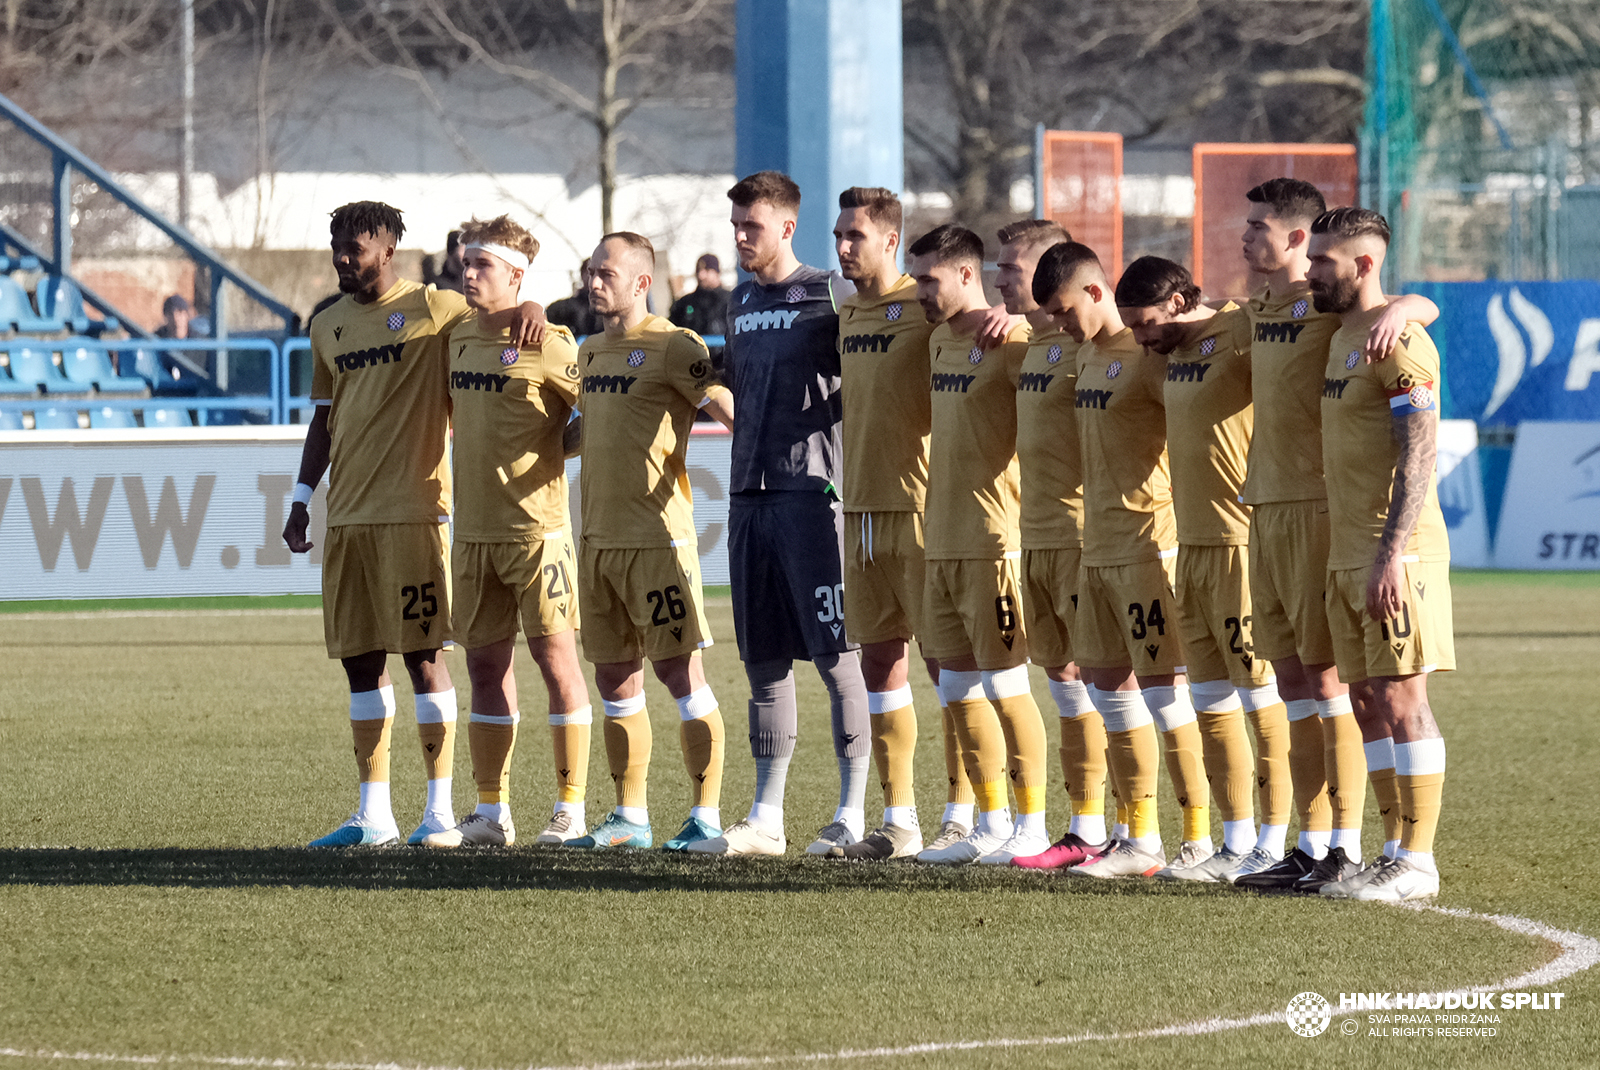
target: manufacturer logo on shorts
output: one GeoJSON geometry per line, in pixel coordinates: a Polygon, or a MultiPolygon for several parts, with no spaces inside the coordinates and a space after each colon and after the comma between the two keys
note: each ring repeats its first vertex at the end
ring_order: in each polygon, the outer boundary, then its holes
{"type": "Polygon", "coordinates": [[[983,358],[983,350],[979,347],[975,346],[970,350],[968,358],[970,363],[974,365],[980,364],[983,358]]]}
{"type": "Polygon", "coordinates": [[[645,352],[641,349],[636,349],[631,351],[627,359],[629,365],[636,368],[642,365],[646,358],[645,352]]]}
{"type": "Polygon", "coordinates": [[[1109,380],[1117,378],[1121,373],[1123,366],[1121,360],[1115,360],[1106,368],[1106,378],[1109,380]]]}
{"type": "Polygon", "coordinates": [[[1419,384],[1410,390],[1408,397],[1411,406],[1417,409],[1429,409],[1433,403],[1433,393],[1427,385],[1419,384]]]}
{"type": "Polygon", "coordinates": [[[801,301],[805,298],[806,294],[804,286],[797,284],[790,287],[787,293],[787,300],[791,303],[796,303],[801,301]]]}
{"type": "Polygon", "coordinates": [[[1352,370],[1356,367],[1360,360],[1360,351],[1354,350],[1347,355],[1345,362],[1345,368],[1352,370]]]}
{"type": "Polygon", "coordinates": [[[503,350],[500,356],[501,363],[508,366],[515,363],[519,357],[519,350],[513,347],[503,350]]]}
{"type": "Polygon", "coordinates": [[[1047,362],[1052,365],[1058,363],[1062,358],[1063,353],[1061,348],[1058,344],[1054,344],[1048,349],[1046,358],[1047,362]]]}
{"type": "Polygon", "coordinates": [[[1297,319],[1302,318],[1307,312],[1309,307],[1307,300],[1301,299],[1295,302],[1291,309],[1291,317],[1297,319]]]}
{"type": "Polygon", "coordinates": [[[1328,1028],[1332,1014],[1332,1006],[1323,996],[1314,992],[1302,992],[1293,997],[1286,1006],[1285,1021],[1294,1033],[1303,1037],[1311,1038],[1321,1035],[1328,1028]]]}
{"type": "Polygon", "coordinates": [[[1206,337],[1201,343],[1199,347],[1199,352],[1201,356],[1209,356],[1215,353],[1216,345],[1216,337],[1206,337]]]}
{"type": "Polygon", "coordinates": [[[387,326],[392,331],[398,331],[403,327],[406,321],[404,314],[399,312],[395,312],[390,314],[387,319],[387,326]]]}
{"type": "Polygon", "coordinates": [[[897,302],[888,305],[885,314],[888,321],[896,321],[901,318],[903,311],[903,307],[902,303],[897,302]]]}

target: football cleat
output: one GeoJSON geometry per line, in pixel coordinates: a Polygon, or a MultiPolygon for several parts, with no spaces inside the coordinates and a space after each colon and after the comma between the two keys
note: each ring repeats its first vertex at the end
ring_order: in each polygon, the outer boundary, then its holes
{"type": "Polygon", "coordinates": [[[1239,852],[1231,851],[1225,847],[1212,853],[1204,859],[1192,865],[1180,869],[1179,864],[1183,859],[1180,852],[1180,859],[1156,874],[1159,878],[1214,883],[1223,879],[1222,875],[1231,871],[1245,859],[1246,855],[1239,852]]]}
{"type": "Polygon", "coordinates": [[[578,818],[570,811],[558,810],[532,842],[537,845],[570,845],[576,840],[586,836],[587,830],[584,821],[578,818]]]}
{"type": "Polygon", "coordinates": [[[930,864],[961,865],[972,863],[985,856],[1000,849],[1010,840],[1012,831],[1010,827],[1002,826],[1000,830],[990,831],[979,828],[947,847],[926,849],[916,855],[917,861],[930,864]]]}
{"type": "MultiPolygon", "coordinates": [[[[1440,888],[1440,876],[1435,868],[1421,865],[1411,858],[1392,859],[1384,856],[1374,865],[1357,876],[1365,879],[1350,891],[1348,897],[1356,900],[1398,903],[1436,897],[1440,888]]],[[[1323,886],[1323,895],[1331,894],[1327,890],[1330,886],[1323,886]]],[[[1352,878],[1349,883],[1354,883],[1358,878],[1352,878]]]]}
{"type": "Polygon", "coordinates": [[[509,820],[503,825],[481,814],[474,813],[469,815],[453,828],[429,834],[420,841],[422,846],[433,848],[455,848],[464,846],[503,847],[513,845],[516,837],[514,827],[509,820]]]}
{"type": "Polygon", "coordinates": [[[368,846],[378,846],[394,843],[399,840],[399,830],[391,819],[387,825],[373,825],[359,815],[353,815],[350,819],[328,834],[312,841],[309,846],[314,848],[368,846]]]}
{"type": "Polygon", "coordinates": [[[716,838],[722,834],[722,830],[694,816],[690,816],[676,834],[662,845],[664,850],[675,852],[687,852],[693,843],[716,838]]]}
{"type": "Polygon", "coordinates": [[[1197,879],[1186,875],[1192,869],[1204,863],[1215,855],[1215,852],[1194,841],[1184,841],[1177,856],[1170,863],[1155,874],[1157,878],[1168,880],[1197,879]]]}
{"type": "Polygon", "coordinates": [[[938,835],[926,845],[925,851],[940,850],[944,849],[963,839],[972,832],[972,828],[956,821],[946,821],[942,825],[938,835]]]}
{"type": "Polygon", "coordinates": [[[1035,857],[1050,849],[1051,845],[1045,833],[1038,831],[1023,831],[1019,825],[1015,828],[1011,837],[999,848],[979,858],[980,864],[1003,865],[1009,864],[1017,859],[1035,857]]]}
{"type": "Polygon", "coordinates": [[[1342,847],[1333,847],[1323,859],[1318,860],[1312,870],[1293,885],[1292,890],[1300,894],[1317,894],[1323,886],[1341,882],[1358,874],[1362,869],[1360,863],[1351,861],[1342,847]]]}
{"type": "Polygon", "coordinates": [[[1310,872],[1316,864],[1316,860],[1297,846],[1283,859],[1264,869],[1254,873],[1238,876],[1232,883],[1237,887],[1260,891],[1287,891],[1292,889],[1296,882],[1310,872]]]}
{"type": "Polygon", "coordinates": [[[1132,876],[1151,876],[1166,864],[1164,856],[1144,851],[1129,841],[1118,841],[1113,849],[1090,860],[1072,867],[1068,872],[1073,874],[1104,879],[1132,876]]]}
{"type": "Polygon", "coordinates": [[[1012,865],[1033,869],[1052,869],[1078,865],[1109,851],[1113,845],[1109,840],[1099,844],[1092,844],[1075,834],[1069,833],[1041,853],[1030,856],[1014,857],[1011,861],[1012,865]]]}
{"type": "Polygon", "coordinates": [[[453,817],[441,817],[431,814],[425,814],[423,820],[407,839],[408,845],[421,845],[425,837],[433,834],[448,831],[456,825],[453,817]]]}
{"type": "Polygon", "coordinates": [[[736,822],[723,831],[720,836],[690,843],[687,850],[691,853],[717,854],[729,856],[782,856],[787,850],[787,841],[782,832],[774,833],[754,824],[747,819],[736,822]]]}
{"type": "Polygon", "coordinates": [[[1264,848],[1255,847],[1242,856],[1235,856],[1233,867],[1216,875],[1217,879],[1225,883],[1232,884],[1240,877],[1261,872],[1281,861],[1264,848]]]}
{"type": "Polygon", "coordinates": [[[840,848],[856,843],[857,839],[853,831],[843,821],[834,821],[820,830],[816,839],[806,849],[806,853],[812,855],[829,855],[834,848],[840,848]]]}
{"type": "Polygon", "coordinates": [[[613,812],[588,835],[569,841],[568,846],[585,849],[630,848],[649,848],[654,843],[649,823],[636,823],[628,821],[613,812]]]}
{"type": "Polygon", "coordinates": [[[859,842],[831,849],[826,857],[835,859],[880,861],[894,858],[913,857],[923,850],[923,842],[919,828],[904,828],[889,823],[870,833],[859,842]]]}

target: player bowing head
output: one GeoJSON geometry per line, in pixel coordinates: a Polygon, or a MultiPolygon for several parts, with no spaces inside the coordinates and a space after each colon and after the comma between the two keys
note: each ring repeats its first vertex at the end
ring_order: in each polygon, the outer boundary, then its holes
{"type": "Polygon", "coordinates": [[[1379,273],[1390,239],[1390,228],[1382,215],[1366,209],[1347,207],[1325,212],[1312,224],[1309,251],[1310,266],[1307,275],[1316,311],[1343,315],[1358,307],[1376,307],[1384,303],[1379,273]]]}
{"type": "Polygon", "coordinates": [[[768,283],[779,281],[796,266],[792,246],[801,198],[800,188],[790,177],[780,172],[768,170],[752,174],[730,188],[731,218],[740,267],[768,283]]]}
{"type": "Polygon", "coordinates": [[[652,285],[655,255],[653,246],[644,236],[631,232],[617,232],[604,236],[590,258],[586,281],[592,310],[610,325],[625,328],[635,325],[635,315],[645,312],[642,304],[652,285]]]}
{"type": "Polygon", "coordinates": [[[1013,315],[1027,315],[1038,311],[1039,305],[1032,297],[1031,280],[1040,258],[1051,246],[1072,241],[1071,236],[1065,228],[1051,220],[1029,219],[1015,222],[1002,227],[998,233],[1001,248],[997,263],[996,287],[1001,294],[1006,311],[1013,315]]]}
{"type": "Polygon", "coordinates": [[[539,250],[539,243],[528,231],[504,214],[491,220],[481,221],[475,218],[462,226],[460,242],[463,267],[463,294],[469,306],[484,312],[496,312],[510,309],[518,305],[520,289],[527,270],[539,250]]]}
{"type": "Polygon", "coordinates": [[[1040,258],[1031,283],[1032,296],[1039,309],[1059,327],[1080,343],[1094,338],[1108,328],[1113,334],[1123,329],[1112,300],[1112,290],[1103,267],[1094,251],[1081,243],[1067,242],[1050,247],[1040,258]]]}
{"type": "Polygon", "coordinates": [[[878,187],[852,187],[842,192],[839,197],[840,213],[834,228],[835,248],[843,277],[858,285],[862,280],[893,279],[899,274],[894,268],[896,256],[900,246],[903,211],[899,198],[890,190],[878,187]]]}
{"type": "Polygon", "coordinates": [[[1201,303],[1201,291],[1183,265],[1159,257],[1145,256],[1131,263],[1118,282],[1115,293],[1116,302],[1124,323],[1133,330],[1135,339],[1157,354],[1168,355],[1186,342],[1198,324],[1212,317],[1215,313],[1201,303]]]}
{"type": "Polygon", "coordinates": [[[944,224],[925,234],[910,246],[911,272],[917,283],[917,299],[930,323],[942,323],[960,313],[987,306],[983,296],[981,276],[984,249],[982,239],[972,231],[954,224],[944,224]]]}
{"type": "Polygon", "coordinates": [[[1326,210],[1324,197],[1316,187],[1302,180],[1279,177],[1260,184],[1245,193],[1249,205],[1246,228],[1242,236],[1244,260],[1251,271],[1268,275],[1302,263],[1306,255],[1311,223],[1326,210]]]}
{"type": "Polygon", "coordinates": [[[350,294],[362,294],[368,302],[387,291],[396,279],[392,263],[396,246],[405,230],[400,211],[384,203],[372,201],[360,201],[345,205],[334,211],[330,220],[331,246],[340,292],[350,294]]]}

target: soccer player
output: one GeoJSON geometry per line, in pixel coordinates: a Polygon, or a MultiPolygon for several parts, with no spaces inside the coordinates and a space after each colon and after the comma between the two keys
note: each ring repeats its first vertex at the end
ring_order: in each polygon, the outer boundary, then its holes
{"type": "Polygon", "coordinates": [[[948,847],[924,850],[916,857],[923,862],[962,864],[975,861],[998,864],[1041,853],[1050,846],[1045,827],[1045,734],[1029,686],[1019,564],[1016,390],[1030,329],[1020,322],[1001,345],[985,351],[977,342],[977,327],[989,311],[982,286],[983,241],[972,231],[946,223],[910,244],[911,268],[924,314],[938,325],[930,336],[931,420],[924,612],[924,649],[940,663],[939,687],[957,731],[978,811],[972,833],[948,847]],[[1013,823],[1007,789],[1007,775],[1016,786],[1017,818],[1013,823]]]}
{"type": "Polygon", "coordinates": [[[1128,834],[1109,851],[1073,867],[1070,872],[1097,877],[1149,875],[1166,865],[1156,814],[1157,747],[1153,723],[1160,725],[1173,783],[1184,814],[1184,849],[1195,854],[1209,841],[1209,814],[1199,732],[1183,681],[1184,658],[1176,627],[1171,568],[1177,549],[1168,470],[1164,408],[1165,360],[1145,350],[1122,322],[1103,268],[1093,251],[1077,242],[1053,246],[1040,258],[1031,287],[1041,310],[1080,343],[1075,403],[1083,469],[1084,521],[1082,562],[1074,648],[1107,731],[1109,764],[1128,818],[1128,834]]]}
{"type": "Polygon", "coordinates": [[[1384,217],[1367,209],[1339,208],[1321,215],[1311,226],[1309,279],[1317,311],[1340,316],[1340,330],[1332,337],[1321,403],[1330,528],[1326,606],[1340,679],[1371,695],[1363,725],[1369,736],[1392,739],[1401,831],[1399,848],[1360,872],[1320,886],[1323,896],[1399,902],[1432,897],[1440,890],[1433,850],[1445,770],[1445,745],[1426,696],[1429,672],[1454,669],[1448,538],[1436,488],[1439,353],[1424,330],[1408,324],[1386,360],[1368,364],[1364,358],[1370,326],[1388,304],[1378,279],[1391,232],[1384,217]]]}
{"type": "MultiPolygon", "coordinates": [[[[1281,841],[1261,842],[1231,875],[1242,888],[1309,890],[1357,871],[1365,781],[1370,778],[1386,824],[1386,840],[1395,839],[1398,818],[1392,756],[1381,737],[1364,743],[1349,690],[1338,679],[1324,599],[1329,532],[1318,404],[1328,347],[1339,320],[1314,310],[1307,275],[1310,224],[1326,207],[1321,193],[1304,181],[1278,177],[1252,189],[1242,252],[1248,266],[1268,281],[1246,304],[1252,320],[1252,383],[1256,420],[1242,498],[1252,508],[1249,565],[1256,654],[1272,663],[1289,722],[1289,762],[1300,829],[1296,848],[1283,858],[1281,841]]],[[[1425,298],[1411,295],[1394,299],[1372,325],[1364,354],[1377,360],[1387,353],[1409,319],[1425,325],[1437,317],[1437,307],[1425,298]]]]}
{"type": "Polygon", "coordinates": [[[1281,844],[1291,793],[1287,765],[1287,720],[1266,663],[1253,655],[1247,565],[1249,510],[1239,500],[1253,423],[1250,386],[1251,324],[1246,311],[1230,301],[1219,311],[1205,305],[1187,269],[1170,260],[1144,256],[1129,266],[1116,286],[1119,312],[1139,343],[1167,359],[1164,398],[1173,501],[1179,545],[1175,587],[1177,621],[1188,668],[1189,690],[1201,730],[1206,775],[1222,817],[1224,843],[1214,854],[1186,853],[1156,875],[1170,879],[1215,881],[1238,865],[1256,845],[1251,778],[1257,771],[1244,725],[1246,709],[1257,727],[1263,812],[1281,844]]]}
{"type": "MultiPolygon", "coordinates": [[[[410,842],[455,826],[451,793],[456,696],[440,650],[451,637],[448,554],[444,531],[450,508],[448,359],[440,340],[468,311],[462,295],[399,279],[393,267],[394,248],[405,229],[398,209],[367,200],[341,206],[330,219],[332,259],[344,298],[312,320],[314,410],[283,538],[292,552],[308,552],[309,502],[316,484],[331,466],[323,579],[325,640],[330,657],[341,660],[350,688],[349,712],[360,783],[359,807],[349,820],[312,846],[384,845],[398,840],[389,791],[389,745],[395,706],[386,654],[399,652],[411,679],[428,783],[425,813],[410,842]]],[[[530,309],[542,326],[538,306],[523,305],[514,331],[520,342],[540,332],[528,327],[530,309]]]]}
{"type": "Polygon", "coordinates": [[[571,841],[575,847],[650,847],[653,841],[645,793],[653,739],[642,685],[645,657],[678,706],[682,750],[694,794],[689,816],[665,848],[680,851],[722,833],[719,803],[725,744],[724,726],[716,698],[705,680],[700,651],[713,642],[704,613],[695,524],[686,460],[690,429],[700,408],[732,428],[730,393],[716,382],[706,347],[697,335],[646,311],[656,256],[650,241],[637,233],[619,232],[604,236],[589,261],[589,301],[605,328],[584,341],[577,358],[582,379],[580,591],[587,618],[583,644],[604,706],[606,751],[617,794],[617,807],[589,836],[571,841]]]}
{"type": "Polygon", "coordinates": [[[1073,656],[1072,640],[1082,545],[1082,477],[1075,411],[1077,341],[1051,321],[1032,298],[1032,280],[1039,259],[1049,247],[1072,240],[1063,227],[1053,221],[1028,219],[1001,228],[996,284],[1010,313],[1027,316],[1032,332],[1016,393],[1024,618],[1031,661],[1042,666],[1059,715],[1061,764],[1073,811],[1066,834],[1042,853],[1014,858],[1013,864],[1029,868],[1059,868],[1078,864],[1108,849],[1105,820],[1106,738],[1103,720],[1094,707],[1073,656]]]}
{"type": "Polygon", "coordinates": [[[841,782],[838,809],[807,850],[818,855],[860,840],[865,833],[864,800],[870,753],[870,723],[859,657],[845,630],[841,566],[843,523],[837,487],[841,448],[837,309],[849,286],[833,273],[801,265],[792,248],[801,191],[789,177],[773,170],[747,176],[728,191],[740,267],[753,275],[731,295],[726,365],[739,418],[734,431],[730,485],[729,550],[736,636],[752,692],[749,709],[750,739],[756,766],[756,796],[747,818],[726,828],[721,836],[689,844],[693,852],[731,854],[783,854],[787,847],[783,818],[784,788],[799,725],[791,663],[798,657],[813,661],[829,694],[832,729],[841,782]]]}
{"type": "Polygon", "coordinates": [[[512,346],[510,330],[523,278],[539,247],[524,227],[502,216],[461,225],[462,294],[473,311],[447,334],[456,504],[453,529],[453,628],[464,646],[473,695],[468,738],[479,801],[474,812],[453,828],[422,837],[424,847],[509,846],[516,838],[509,802],[509,771],[520,719],[513,659],[519,621],[547,689],[558,791],[555,814],[535,842],[559,842],[581,834],[592,712],[574,641],[579,605],[574,589],[576,571],[564,466],[563,433],[578,391],[577,346],[568,329],[550,326],[537,346],[512,346]]]}

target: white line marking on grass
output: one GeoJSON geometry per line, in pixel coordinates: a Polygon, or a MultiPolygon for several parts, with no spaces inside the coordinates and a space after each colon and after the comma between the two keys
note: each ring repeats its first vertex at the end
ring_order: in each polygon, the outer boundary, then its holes
{"type": "MultiPolygon", "coordinates": [[[[1064,1036],[935,1042],[905,1046],[768,1056],[688,1056],[680,1058],[530,1067],[526,1070],[675,1070],[698,1067],[743,1067],[840,1062],[870,1058],[889,1058],[975,1050],[1024,1049],[1169,1037],[1191,1037],[1284,1022],[1282,1010],[1236,1018],[1212,1018],[1144,1030],[1110,1033],[1084,1033],[1064,1036]]],[[[1453,993],[1505,991],[1547,986],[1600,964],[1600,940],[1517,916],[1480,914],[1462,909],[1421,905],[1406,908],[1464,919],[1489,922],[1503,929],[1544,940],[1562,948],[1561,954],[1545,965],[1501,982],[1432,992],[1432,998],[1453,993]]],[[[461,1070],[468,1068],[392,1062],[365,1063],[308,1061],[304,1059],[161,1054],[145,1055],[17,1049],[0,1046],[0,1057],[70,1062],[154,1065],[197,1065],[265,1070],[461,1070]]]]}
{"type": "Polygon", "coordinates": [[[48,612],[24,612],[0,614],[0,624],[9,621],[92,620],[189,617],[274,617],[322,616],[323,611],[319,608],[208,609],[176,609],[142,610],[95,610],[48,612]]]}

